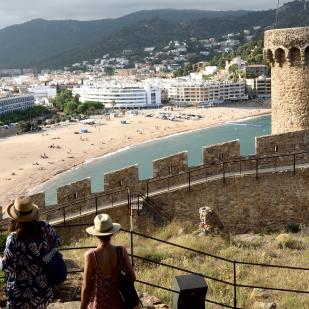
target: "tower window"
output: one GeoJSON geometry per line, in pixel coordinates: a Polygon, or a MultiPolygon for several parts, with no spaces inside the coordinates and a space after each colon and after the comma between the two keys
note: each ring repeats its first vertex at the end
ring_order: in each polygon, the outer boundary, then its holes
{"type": "Polygon", "coordinates": [[[219,156],[219,161],[223,161],[224,159],[224,153],[220,153],[219,156]]]}
{"type": "Polygon", "coordinates": [[[275,153],[278,153],[278,146],[277,144],[274,148],[275,153]]]}

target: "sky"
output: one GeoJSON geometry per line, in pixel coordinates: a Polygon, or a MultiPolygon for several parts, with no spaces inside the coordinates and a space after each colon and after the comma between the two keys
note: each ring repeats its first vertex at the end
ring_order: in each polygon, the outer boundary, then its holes
{"type": "MultiPolygon", "coordinates": [[[[69,19],[88,20],[119,17],[127,14],[133,12],[146,9],[162,9],[166,8],[185,9],[218,10],[235,10],[239,9],[254,10],[259,10],[268,9],[276,7],[277,0],[27,0],[0,0],[0,28],[38,18],[51,19],[69,19]]],[[[280,0],[281,4],[293,0],[280,0]]]]}

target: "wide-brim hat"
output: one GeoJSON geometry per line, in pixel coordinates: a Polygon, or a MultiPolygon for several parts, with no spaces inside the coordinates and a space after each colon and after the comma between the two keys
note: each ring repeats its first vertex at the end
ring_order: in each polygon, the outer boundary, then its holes
{"type": "Polygon", "coordinates": [[[95,236],[106,236],[111,235],[117,232],[121,229],[121,225],[118,223],[113,223],[111,217],[107,214],[100,214],[95,217],[94,222],[94,226],[87,228],[86,231],[89,234],[95,236]]]}
{"type": "Polygon", "coordinates": [[[17,198],[16,198],[13,204],[9,205],[6,210],[9,217],[15,221],[20,222],[29,222],[37,219],[39,215],[39,207],[35,204],[33,203],[29,197],[21,196],[17,198]]]}

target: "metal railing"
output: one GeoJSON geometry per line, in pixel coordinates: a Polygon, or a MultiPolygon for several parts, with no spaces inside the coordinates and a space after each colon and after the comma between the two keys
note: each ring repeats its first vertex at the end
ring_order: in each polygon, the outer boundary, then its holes
{"type": "MultiPolygon", "coordinates": [[[[273,268],[280,269],[284,269],[291,272],[291,277],[295,271],[299,271],[306,272],[308,275],[307,283],[309,279],[309,267],[299,267],[284,265],[267,264],[233,260],[227,258],[191,248],[157,238],[130,230],[122,229],[123,232],[129,234],[130,238],[129,242],[131,259],[133,266],[137,260],[144,262],[151,263],[158,266],[175,270],[184,273],[197,275],[207,279],[209,288],[211,288],[212,284],[208,282],[216,282],[225,286],[230,286],[233,290],[233,304],[219,302],[215,299],[206,298],[205,301],[209,303],[215,304],[226,308],[243,309],[238,306],[238,301],[239,289],[253,289],[255,288],[269,290],[279,292],[294,293],[309,296],[309,290],[304,290],[289,288],[282,288],[274,286],[264,286],[243,284],[243,283],[239,281],[239,277],[238,266],[243,265],[251,267],[260,267],[269,269],[273,268]],[[179,248],[184,250],[187,252],[191,252],[199,256],[211,258],[216,261],[220,261],[232,266],[230,273],[232,280],[225,280],[202,273],[183,268],[160,261],[154,260],[148,257],[137,255],[135,252],[135,237],[142,238],[154,241],[173,247],[179,248]]],[[[137,282],[141,284],[146,285],[173,293],[180,293],[176,291],[170,288],[159,285],[153,282],[148,282],[138,279],[137,282]]],[[[86,246],[72,247],[70,246],[61,248],[61,252],[68,252],[74,250],[86,250],[96,248],[93,246],[86,246]]],[[[67,225],[60,225],[54,227],[57,228],[85,227],[91,224],[75,224],[71,225],[65,224],[67,225]]],[[[71,273],[75,273],[82,272],[82,270],[68,272],[71,273]]]]}

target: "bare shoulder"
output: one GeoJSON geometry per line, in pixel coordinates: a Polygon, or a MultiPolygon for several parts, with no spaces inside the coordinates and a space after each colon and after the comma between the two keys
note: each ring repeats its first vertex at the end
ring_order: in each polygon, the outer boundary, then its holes
{"type": "Polygon", "coordinates": [[[93,255],[93,250],[88,250],[85,254],[84,256],[85,260],[91,260],[91,259],[93,255]]]}

